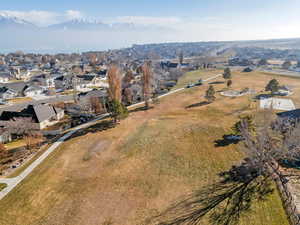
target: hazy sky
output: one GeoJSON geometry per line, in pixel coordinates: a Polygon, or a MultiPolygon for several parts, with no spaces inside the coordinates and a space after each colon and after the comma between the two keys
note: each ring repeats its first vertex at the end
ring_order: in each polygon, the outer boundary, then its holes
{"type": "Polygon", "coordinates": [[[144,25],[157,25],[161,27],[166,27],[177,31],[176,37],[171,35],[160,39],[156,37],[154,42],[165,41],[201,41],[234,40],[265,39],[278,38],[300,37],[300,0],[83,0],[53,0],[49,1],[33,0],[1,0],[0,13],[16,16],[27,20],[40,26],[44,26],[65,21],[70,19],[79,18],[96,19],[108,23],[124,22],[144,25]]]}

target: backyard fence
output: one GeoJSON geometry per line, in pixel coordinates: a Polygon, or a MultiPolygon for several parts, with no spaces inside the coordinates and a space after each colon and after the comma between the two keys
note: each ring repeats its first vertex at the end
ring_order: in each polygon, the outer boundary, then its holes
{"type": "Polygon", "coordinates": [[[277,188],[279,192],[287,215],[291,225],[300,225],[300,216],[299,212],[295,203],[295,200],[292,195],[286,182],[282,182],[282,180],[278,177],[275,178],[277,188]]]}

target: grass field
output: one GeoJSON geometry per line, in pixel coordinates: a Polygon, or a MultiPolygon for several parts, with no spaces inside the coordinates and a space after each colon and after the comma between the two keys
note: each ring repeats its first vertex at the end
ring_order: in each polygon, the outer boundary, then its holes
{"type": "MultiPolygon", "coordinates": [[[[80,133],[66,142],[57,150],[10,194],[0,202],[0,207],[7,210],[0,210],[0,225],[101,225],[109,221],[116,225],[141,225],[147,219],[162,211],[172,203],[192,192],[213,183],[219,179],[218,174],[223,171],[240,162],[243,156],[236,144],[223,147],[215,147],[214,141],[222,138],[224,134],[230,132],[232,126],[237,120],[240,114],[257,110],[249,108],[249,97],[245,96],[238,98],[228,98],[217,95],[217,100],[212,104],[199,107],[195,104],[203,101],[204,92],[209,85],[205,84],[161,99],[159,104],[149,111],[142,111],[136,110],[116,128],[102,130],[107,121],[103,121],[91,128],[86,132],[80,133]]],[[[273,193],[266,202],[255,203],[253,210],[242,218],[239,225],[289,225],[277,192],[273,193]]],[[[270,79],[271,76],[253,72],[243,74],[238,72],[233,74],[233,89],[239,90],[248,87],[260,91],[270,79]]],[[[216,75],[219,71],[199,71],[186,74],[178,83],[178,88],[195,79],[204,78],[211,74],[216,75]]],[[[289,78],[281,77],[277,79],[283,84],[291,83],[300,87],[300,80],[289,78]]],[[[294,101],[298,104],[299,88],[294,88],[294,101]]],[[[220,90],[224,88],[225,84],[215,84],[215,90],[220,90]]],[[[211,224],[205,219],[202,224],[211,224]]]]}
{"type": "Polygon", "coordinates": [[[8,150],[17,148],[22,147],[26,145],[25,141],[22,139],[23,140],[18,140],[4,144],[5,148],[8,150]]]}
{"type": "Polygon", "coordinates": [[[188,84],[197,82],[200,79],[205,79],[214,76],[218,74],[220,74],[224,71],[218,70],[208,70],[204,71],[193,71],[189,72],[184,76],[179,79],[177,85],[173,89],[180,88],[187,86],[188,84]]]}

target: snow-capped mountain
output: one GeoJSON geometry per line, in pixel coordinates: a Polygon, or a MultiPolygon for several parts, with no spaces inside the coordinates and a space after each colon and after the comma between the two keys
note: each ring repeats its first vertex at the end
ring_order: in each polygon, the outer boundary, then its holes
{"type": "Polygon", "coordinates": [[[93,20],[81,19],[75,19],[73,20],[67,21],[62,23],[51,25],[47,28],[53,29],[57,29],[72,30],[98,30],[109,29],[109,25],[103,23],[98,21],[93,20]]]}
{"type": "Polygon", "coordinates": [[[33,28],[37,27],[33,24],[29,22],[19,18],[10,16],[9,15],[1,14],[0,15],[0,28],[33,28]]]}
{"type": "Polygon", "coordinates": [[[125,32],[153,30],[161,30],[161,27],[153,26],[147,26],[139,25],[131,23],[117,23],[109,24],[103,23],[97,20],[81,19],[75,19],[56,24],[50,25],[51,26],[41,28],[25,20],[0,13],[0,28],[13,29],[27,29],[29,30],[34,28],[37,29],[41,29],[45,31],[67,30],[74,31],[74,30],[79,31],[119,31],[125,32]]]}
{"type": "Polygon", "coordinates": [[[143,25],[132,23],[118,23],[108,24],[93,20],[78,19],[64,22],[46,27],[40,27],[20,18],[4,15],[0,13],[0,35],[1,39],[0,46],[0,50],[8,52],[9,51],[19,50],[28,51],[42,51],[47,52],[66,51],[70,52],[75,51],[83,51],[96,49],[118,48],[141,42],[154,42],[158,39],[160,40],[165,37],[169,41],[169,31],[162,27],[151,25],[143,25]]]}
{"type": "Polygon", "coordinates": [[[131,23],[115,23],[109,24],[103,23],[97,20],[79,19],[76,19],[68,21],[61,23],[52,25],[48,27],[49,29],[60,30],[83,30],[104,31],[143,31],[149,29],[157,29],[160,27],[152,26],[146,26],[138,25],[131,23]]]}

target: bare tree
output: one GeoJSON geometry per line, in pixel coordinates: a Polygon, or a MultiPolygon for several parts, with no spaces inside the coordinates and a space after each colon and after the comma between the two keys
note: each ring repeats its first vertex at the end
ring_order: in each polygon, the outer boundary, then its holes
{"type": "Polygon", "coordinates": [[[0,160],[6,157],[8,152],[7,153],[6,148],[4,144],[0,143],[0,160]]]}
{"type": "Polygon", "coordinates": [[[143,94],[144,99],[145,103],[145,108],[148,109],[149,109],[149,101],[151,97],[152,89],[152,84],[151,84],[153,76],[153,73],[151,69],[151,62],[147,61],[149,62],[145,62],[142,68],[143,76],[142,76],[143,94]]]}
{"type": "Polygon", "coordinates": [[[16,135],[21,137],[25,135],[29,135],[29,134],[37,132],[38,130],[34,123],[33,124],[32,118],[28,118],[20,117],[21,118],[16,117],[9,121],[8,121],[7,125],[8,131],[9,132],[16,135]]]}
{"type": "Polygon", "coordinates": [[[127,70],[127,73],[126,71],[125,75],[122,80],[122,84],[123,88],[128,88],[130,86],[131,82],[134,78],[133,74],[131,70],[127,70]]]}
{"type": "Polygon", "coordinates": [[[99,97],[91,97],[89,98],[91,109],[91,111],[95,113],[96,114],[102,113],[105,112],[105,109],[99,97]]]}
{"type": "Polygon", "coordinates": [[[184,56],[183,57],[183,53],[182,49],[179,53],[178,58],[179,56],[179,63],[180,65],[183,64],[184,56]]]}
{"type": "Polygon", "coordinates": [[[131,105],[133,102],[133,94],[131,89],[129,88],[125,88],[123,91],[123,103],[124,101],[126,105],[131,105]]]}
{"type": "Polygon", "coordinates": [[[73,96],[73,99],[75,103],[78,103],[78,89],[77,91],[78,87],[78,80],[77,75],[74,75],[72,79],[73,96]]]}
{"type": "MultiPolygon", "coordinates": [[[[251,209],[253,202],[265,201],[273,189],[272,183],[276,183],[280,190],[288,196],[287,179],[291,174],[286,174],[281,169],[282,161],[285,160],[292,162],[300,158],[300,123],[293,121],[291,124],[281,120],[272,120],[269,113],[265,113],[262,121],[256,121],[255,133],[248,126],[247,120],[242,120],[238,127],[244,140],[242,149],[245,153],[246,157],[240,165],[231,167],[231,169],[220,174],[221,180],[213,185],[202,189],[177,202],[164,212],[153,219],[156,224],[166,225],[177,224],[185,224],[196,225],[200,224],[204,216],[208,215],[212,224],[219,225],[229,225],[238,224],[241,217],[251,209]]],[[[284,200],[282,204],[287,204],[284,200]]]]}
{"type": "Polygon", "coordinates": [[[39,146],[44,140],[44,139],[43,135],[39,132],[34,132],[36,133],[33,133],[25,135],[24,139],[26,144],[26,148],[29,150],[31,150],[31,149],[39,147],[39,146]]]}
{"type": "Polygon", "coordinates": [[[233,82],[232,82],[231,78],[230,80],[228,80],[226,84],[229,89],[231,87],[233,82]]]}
{"type": "Polygon", "coordinates": [[[121,78],[120,71],[117,65],[116,64],[112,64],[109,69],[108,72],[108,82],[109,84],[108,93],[110,100],[115,100],[120,102],[121,100],[121,78]]]}
{"type": "Polygon", "coordinates": [[[109,99],[108,110],[110,114],[113,119],[114,123],[117,123],[120,119],[124,119],[128,115],[128,111],[126,107],[122,104],[122,96],[121,89],[122,91],[121,77],[119,69],[117,65],[116,64],[112,64],[109,69],[108,72],[108,78],[109,86],[108,91],[109,99]]]}

